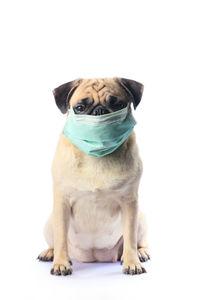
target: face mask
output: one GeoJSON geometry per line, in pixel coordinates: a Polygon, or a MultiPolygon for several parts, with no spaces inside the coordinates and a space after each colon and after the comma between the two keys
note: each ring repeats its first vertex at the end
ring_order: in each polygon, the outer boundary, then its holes
{"type": "Polygon", "coordinates": [[[104,156],[113,152],[126,140],[131,133],[136,123],[134,118],[129,110],[129,105],[127,107],[115,112],[102,115],[98,116],[88,115],[84,115],[75,114],[73,108],[71,107],[63,130],[63,134],[76,146],[87,154],[98,158],[104,156]]]}

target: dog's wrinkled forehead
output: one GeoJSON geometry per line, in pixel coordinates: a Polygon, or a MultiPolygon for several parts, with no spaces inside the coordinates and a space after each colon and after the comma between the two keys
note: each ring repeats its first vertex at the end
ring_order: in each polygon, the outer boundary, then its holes
{"type": "Polygon", "coordinates": [[[105,100],[109,98],[110,95],[113,95],[117,97],[120,97],[121,99],[126,98],[126,92],[118,85],[114,79],[86,79],[82,81],[73,94],[70,100],[70,102],[72,106],[74,105],[82,99],[87,98],[93,99],[95,104],[96,103],[101,103],[101,104],[105,103],[105,100]]]}
{"type": "Polygon", "coordinates": [[[56,103],[60,110],[64,113],[66,113],[70,103],[73,107],[77,103],[82,99],[86,99],[88,98],[93,100],[95,104],[104,104],[107,99],[111,96],[117,97],[126,102],[132,101],[135,109],[140,101],[142,96],[143,90],[143,85],[133,80],[122,78],[114,78],[77,79],[73,81],[67,83],[60,86],[53,91],[56,103]]]}

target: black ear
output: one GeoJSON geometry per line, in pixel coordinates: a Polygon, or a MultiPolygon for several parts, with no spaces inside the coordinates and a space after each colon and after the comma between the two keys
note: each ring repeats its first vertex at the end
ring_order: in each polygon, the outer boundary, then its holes
{"type": "Polygon", "coordinates": [[[117,78],[119,82],[119,83],[126,91],[132,98],[132,100],[135,110],[136,108],[140,102],[142,97],[144,87],[143,84],[140,83],[133,80],[122,78],[117,78]]]}
{"type": "Polygon", "coordinates": [[[56,104],[63,114],[67,112],[69,101],[76,88],[78,87],[81,81],[80,79],[76,79],[78,80],[71,81],[60,86],[54,89],[53,92],[56,103],[56,104]]]}

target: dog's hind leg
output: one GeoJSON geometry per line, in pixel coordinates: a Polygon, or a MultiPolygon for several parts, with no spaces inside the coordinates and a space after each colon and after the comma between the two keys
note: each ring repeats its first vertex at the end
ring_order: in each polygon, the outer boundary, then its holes
{"type": "Polygon", "coordinates": [[[39,254],[38,258],[40,261],[44,261],[48,262],[49,261],[53,261],[54,255],[54,249],[52,248],[47,248],[49,249],[45,250],[39,254]]]}
{"type": "Polygon", "coordinates": [[[47,221],[44,228],[44,233],[45,239],[49,247],[47,250],[45,250],[39,254],[38,259],[41,261],[53,261],[54,255],[54,242],[53,233],[52,218],[52,214],[47,221]]]}
{"type": "Polygon", "coordinates": [[[147,242],[146,238],[147,232],[147,226],[145,217],[140,211],[139,216],[138,229],[138,233],[137,240],[138,240],[137,244],[138,250],[137,249],[138,255],[138,256],[141,262],[144,262],[151,258],[150,257],[147,242]]]}

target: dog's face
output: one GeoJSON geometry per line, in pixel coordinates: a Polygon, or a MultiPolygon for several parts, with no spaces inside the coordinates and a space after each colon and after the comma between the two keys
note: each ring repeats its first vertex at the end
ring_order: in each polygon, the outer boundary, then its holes
{"type": "Polygon", "coordinates": [[[132,102],[135,109],[140,101],[142,96],[143,90],[143,85],[133,80],[122,78],[105,78],[103,79],[78,79],[64,84],[58,87],[53,91],[57,106],[58,106],[62,113],[66,113],[70,105],[72,106],[76,114],[99,115],[107,114],[121,109],[126,107],[128,103],[132,102]]]}

